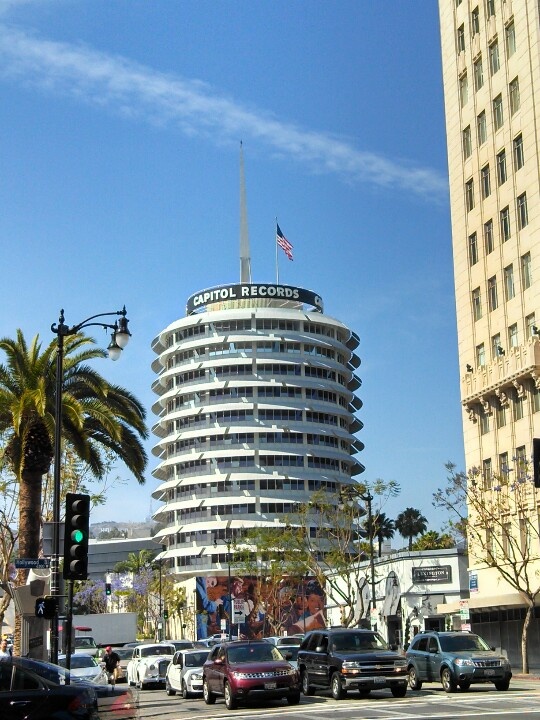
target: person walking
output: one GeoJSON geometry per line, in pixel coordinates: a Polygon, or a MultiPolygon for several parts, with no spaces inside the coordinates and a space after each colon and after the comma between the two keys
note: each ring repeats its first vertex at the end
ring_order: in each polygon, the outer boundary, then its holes
{"type": "Polygon", "coordinates": [[[10,660],[12,656],[12,654],[8,647],[7,639],[3,638],[0,643],[0,661],[3,661],[10,660]]]}
{"type": "Polygon", "coordinates": [[[120,659],[119,655],[113,651],[111,646],[107,646],[105,654],[103,656],[102,660],[105,664],[105,667],[109,677],[110,684],[115,685],[116,683],[117,676],[120,659]]]}

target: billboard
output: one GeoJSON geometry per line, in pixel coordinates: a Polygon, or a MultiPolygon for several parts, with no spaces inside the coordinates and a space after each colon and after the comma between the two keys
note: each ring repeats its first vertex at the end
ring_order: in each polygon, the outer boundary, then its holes
{"type": "Polygon", "coordinates": [[[230,577],[230,590],[227,576],[196,577],[197,639],[203,639],[222,632],[230,633],[234,638],[253,639],[276,635],[293,635],[326,626],[325,611],[326,598],[322,589],[314,578],[304,578],[299,581],[281,580],[277,583],[250,576],[235,576],[230,577]]]}
{"type": "Polygon", "coordinates": [[[321,297],[314,292],[301,288],[286,285],[270,284],[232,284],[207,289],[196,293],[188,298],[186,308],[186,314],[190,315],[203,309],[208,305],[220,302],[261,299],[268,300],[290,300],[309,305],[318,312],[323,312],[323,302],[321,297]]]}

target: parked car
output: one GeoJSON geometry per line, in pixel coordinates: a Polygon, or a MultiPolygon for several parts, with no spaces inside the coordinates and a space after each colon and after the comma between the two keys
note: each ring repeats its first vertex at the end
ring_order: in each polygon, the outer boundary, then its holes
{"type": "Polygon", "coordinates": [[[301,679],[302,690],[305,695],[312,695],[317,688],[330,689],[333,697],[338,700],[346,696],[348,690],[359,690],[361,695],[365,696],[375,689],[389,688],[394,697],[405,697],[407,690],[407,662],[405,658],[390,648],[377,632],[354,628],[329,628],[309,632],[303,640],[298,653],[298,669],[301,679]]]}
{"type": "Polygon", "coordinates": [[[300,646],[298,645],[280,645],[278,648],[280,652],[291,665],[296,669],[298,668],[297,658],[300,646]]]}
{"type": "Polygon", "coordinates": [[[209,653],[209,649],[183,649],[177,651],[168,667],[166,677],[166,693],[170,696],[180,692],[185,700],[193,694],[202,694],[202,668],[204,663],[208,657],[209,653]]]}
{"type": "Polygon", "coordinates": [[[176,650],[188,649],[192,649],[196,646],[196,642],[188,639],[181,639],[179,640],[171,640],[161,641],[160,645],[161,644],[173,645],[176,650]]]}
{"type": "Polygon", "coordinates": [[[134,685],[142,689],[151,684],[164,684],[166,675],[167,668],[173,657],[176,650],[174,645],[157,644],[144,644],[134,647],[132,657],[127,666],[127,678],[129,685],[134,685]]]}
{"type": "MultiPolygon", "coordinates": [[[[104,685],[108,684],[108,675],[103,666],[96,661],[93,656],[82,654],[73,654],[70,658],[70,674],[72,679],[81,680],[85,680],[92,683],[104,685]]],[[[66,655],[59,655],[58,662],[60,666],[65,668],[67,660],[66,655]]]]}
{"type": "Polygon", "coordinates": [[[266,641],[234,641],[222,643],[213,648],[203,666],[203,695],[206,704],[214,704],[218,695],[224,695],[226,707],[230,710],[234,709],[238,703],[260,698],[271,699],[286,698],[289,704],[294,705],[300,703],[300,690],[298,673],[285,659],[279,650],[266,641]]]}
{"type": "Polygon", "coordinates": [[[127,682],[127,666],[133,655],[133,647],[122,647],[114,648],[114,652],[116,652],[120,659],[118,669],[116,681],[118,683],[127,682]]]}
{"type": "Polygon", "coordinates": [[[409,685],[414,690],[420,690],[423,682],[441,682],[445,692],[454,692],[458,686],[463,690],[468,690],[472,683],[494,683],[497,690],[504,691],[508,690],[512,676],[511,667],[507,659],[488,645],[481,637],[473,633],[457,632],[441,632],[419,633],[413,639],[406,653],[409,685]]]}

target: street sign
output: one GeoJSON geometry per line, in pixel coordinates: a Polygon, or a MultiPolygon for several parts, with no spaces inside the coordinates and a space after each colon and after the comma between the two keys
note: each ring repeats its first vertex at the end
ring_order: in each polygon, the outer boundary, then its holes
{"type": "Polygon", "coordinates": [[[246,619],[245,608],[245,603],[243,598],[235,598],[233,602],[234,602],[234,608],[233,623],[236,624],[240,623],[244,623],[246,619]]]}
{"type": "Polygon", "coordinates": [[[19,569],[50,568],[50,558],[38,558],[34,559],[30,558],[15,558],[14,563],[15,567],[19,569]]]}

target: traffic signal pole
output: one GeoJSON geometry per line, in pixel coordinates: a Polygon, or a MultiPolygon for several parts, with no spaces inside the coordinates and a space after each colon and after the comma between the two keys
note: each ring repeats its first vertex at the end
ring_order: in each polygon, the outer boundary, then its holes
{"type": "MultiPolygon", "coordinates": [[[[73,581],[68,581],[68,585],[67,608],[65,629],[66,633],[66,653],[65,666],[68,672],[71,668],[72,638],[73,612],[73,581]]],[[[65,678],[65,683],[70,685],[70,675],[69,671],[65,678]]]]}

